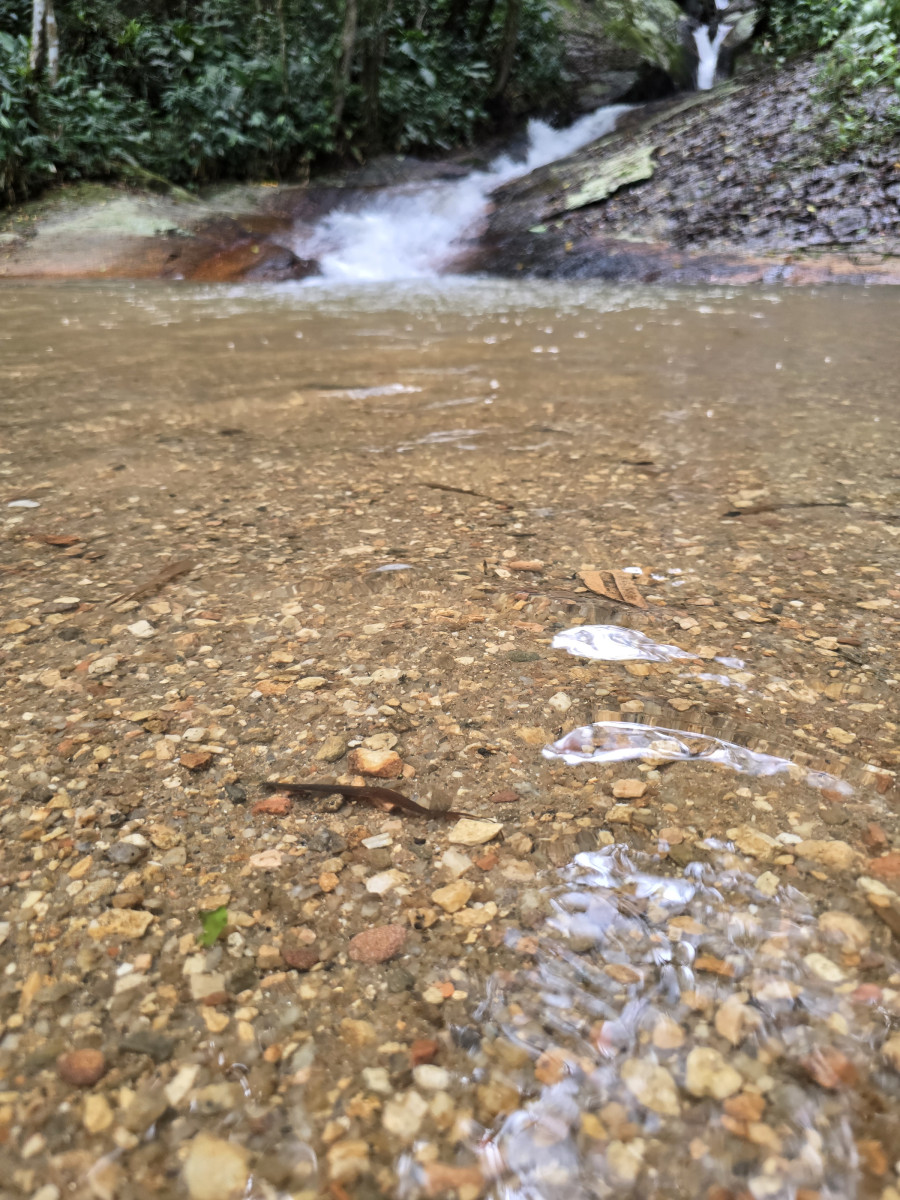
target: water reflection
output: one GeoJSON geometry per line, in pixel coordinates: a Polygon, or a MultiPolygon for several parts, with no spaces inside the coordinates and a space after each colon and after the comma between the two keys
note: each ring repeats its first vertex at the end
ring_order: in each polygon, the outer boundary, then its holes
{"type": "MultiPolygon", "coordinates": [[[[713,864],[693,863],[680,875],[664,874],[658,862],[617,846],[578,855],[554,889],[551,914],[539,932],[509,932],[506,943],[523,959],[520,968],[495,978],[475,1016],[483,1035],[479,1060],[489,1064],[483,1086],[516,1088],[521,1100],[492,1128],[473,1128],[469,1148],[493,1200],[604,1200],[612,1196],[657,1200],[685,1197],[846,1200],[859,1194],[861,1171],[854,1136],[872,1114],[873,1098],[861,1081],[875,1071],[891,1025],[900,1015],[900,996],[895,990],[858,986],[857,972],[865,931],[848,913],[826,914],[817,921],[805,897],[790,887],[765,896],[725,847],[713,847],[713,864]]],[[[434,1194],[435,1175],[407,1160],[403,1172],[408,1195],[434,1194]]]]}

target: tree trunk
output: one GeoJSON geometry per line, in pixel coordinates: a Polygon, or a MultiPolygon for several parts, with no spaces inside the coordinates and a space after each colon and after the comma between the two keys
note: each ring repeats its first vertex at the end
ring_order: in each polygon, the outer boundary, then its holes
{"type": "Polygon", "coordinates": [[[288,95],[287,60],[287,34],[284,9],[284,0],[276,0],[276,7],[279,35],[279,56],[282,80],[282,90],[284,95],[288,95]]]}
{"type": "Polygon", "coordinates": [[[356,42],[358,19],[357,0],[346,0],[342,35],[340,49],[340,58],[336,75],[334,93],[333,118],[336,132],[342,120],[347,93],[350,83],[356,42]]]}
{"type": "Polygon", "coordinates": [[[46,12],[44,25],[47,51],[47,75],[51,87],[57,84],[59,76],[59,45],[58,28],[53,4],[53,0],[47,0],[46,12]]]}
{"type": "Polygon", "coordinates": [[[33,75],[37,75],[43,65],[45,45],[44,34],[46,15],[46,0],[33,0],[31,38],[29,58],[29,68],[33,75]]]}
{"type": "Polygon", "coordinates": [[[498,65],[492,92],[495,97],[502,97],[508,85],[514,63],[518,41],[522,7],[522,0],[507,0],[503,34],[498,65]]]}
{"type": "Polygon", "coordinates": [[[393,0],[364,0],[363,13],[363,48],[362,80],[364,107],[364,125],[367,148],[370,153],[380,147],[380,86],[381,70],[386,47],[382,20],[392,11],[393,0]]]}

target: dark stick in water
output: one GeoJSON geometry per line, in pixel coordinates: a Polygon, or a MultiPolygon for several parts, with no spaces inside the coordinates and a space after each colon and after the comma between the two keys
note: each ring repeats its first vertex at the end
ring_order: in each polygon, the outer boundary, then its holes
{"type": "Polygon", "coordinates": [[[361,786],[326,783],[294,783],[274,781],[266,781],[261,785],[265,790],[295,794],[331,795],[338,794],[346,799],[360,802],[385,812],[400,810],[408,814],[438,819],[452,819],[469,818],[473,814],[452,810],[434,810],[426,808],[399,792],[384,787],[367,785],[361,786]]]}

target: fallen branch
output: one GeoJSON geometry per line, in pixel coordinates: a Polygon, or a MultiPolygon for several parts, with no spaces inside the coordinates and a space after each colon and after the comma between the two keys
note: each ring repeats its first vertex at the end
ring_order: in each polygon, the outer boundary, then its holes
{"type": "Polygon", "coordinates": [[[197,565],[195,561],[184,559],[170,564],[144,584],[131,592],[122,594],[108,601],[107,607],[121,602],[142,599],[154,593],[167,584],[177,578],[190,572],[197,565]]]}

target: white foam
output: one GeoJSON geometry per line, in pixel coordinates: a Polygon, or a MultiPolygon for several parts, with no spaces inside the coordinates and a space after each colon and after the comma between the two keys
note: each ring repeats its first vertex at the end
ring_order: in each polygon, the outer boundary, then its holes
{"type": "MultiPolygon", "coordinates": [[[[714,37],[710,33],[710,27],[706,25],[700,26],[692,32],[699,58],[696,81],[697,90],[709,90],[714,86],[718,69],[719,57],[722,45],[734,26],[726,24],[720,24],[714,37]]],[[[728,8],[730,0],[716,0],[716,8],[722,12],[728,8]]]]}
{"type": "Polygon", "coordinates": [[[525,161],[516,161],[504,154],[486,171],[474,173],[461,180],[392,190],[358,211],[334,211],[306,236],[298,238],[293,248],[300,257],[318,260],[322,278],[332,281],[391,281],[434,277],[452,261],[466,235],[476,230],[486,211],[490,193],[505,182],[568,155],[613,130],[618,118],[629,106],[618,105],[601,108],[561,131],[534,119],[528,126],[529,146],[525,161]]]}

